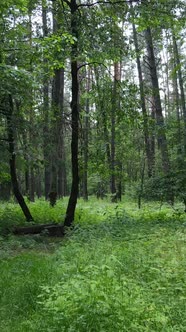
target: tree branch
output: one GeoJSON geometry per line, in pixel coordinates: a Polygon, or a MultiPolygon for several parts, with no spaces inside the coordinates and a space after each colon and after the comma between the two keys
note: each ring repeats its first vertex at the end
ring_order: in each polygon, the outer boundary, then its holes
{"type": "MultiPolygon", "coordinates": [[[[131,3],[131,0],[120,0],[118,1],[113,1],[115,2],[107,1],[97,1],[91,4],[80,4],[79,3],[78,8],[83,7],[93,7],[94,5],[105,4],[115,5],[116,4],[131,3]]],[[[142,0],[132,0],[132,2],[134,2],[138,3],[142,0]]],[[[69,0],[65,0],[63,1],[67,1],[69,0]]]]}
{"type": "Polygon", "coordinates": [[[103,65],[107,70],[107,66],[103,63],[94,61],[95,62],[85,63],[83,64],[78,67],[78,71],[83,67],[88,66],[94,64],[103,65]]]}

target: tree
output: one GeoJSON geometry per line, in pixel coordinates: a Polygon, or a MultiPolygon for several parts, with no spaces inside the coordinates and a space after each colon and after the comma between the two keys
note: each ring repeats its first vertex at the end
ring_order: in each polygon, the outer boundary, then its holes
{"type": "Polygon", "coordinates": [[[78,30],[78,6],[76,0],[66,1],[70,9],[71,17],[71,31],[74,42],[71,47],[71,65],[72,95],[71,106],[72,118],[71,122],[72,128],[71,149],[72,167],[72,180],[71,191],[69,200],[66,212],[66,216],[65,218],[64,225],[69,227],[73,224],[75,210],[77,201],[79,186],[79,176],[78,153],[79,131],[79,93],[78,70],[78,63],[77,59],[78,53],[78,39],[79,35],[78,30]]]}
{"type": "Polygon", "coordinates": [[[14,194],[24,214],[27,221],[33,221],[33,218],[29,210],[21,193],[19,187],[16,172],[16,155],[14,145],[14,139],[15,141],[13,126],[14,128],[13,117],[13,109],[14,109],[12,96],[10,94],[7,101],[6,99],[6,104],[8,105],[7,116],[6,114],[7,120],[7,132],[9,148],[10,160],[9,158],[10,169],[11,181],[14,194]]]}
{"type": "Polygon", "coordinates": [[[136,54],[136,58],[138,73],[139,84],[140,92],[141,105],[143,118],[143,128],[144,134],[145,148],[147,161],[148,171],[148,175],[150,178],[153,174],[153,171],[154,163],[152,151],[150,141],[149,133],[148,116],[146,108],[145,93],[144,88],[144,84],[142,71],[140,57],[140,52],[138,43],[137,34],[136,28],[134,23],[132,23],[133,31],[134,43],[136,54]]]}
{"type": "MultiPolygon", "coordinates": [[[[49,81],[47,64],[48,62],[46,58],[43,59],[43,60],[45,67],[44,71],[43,84],[43,144],[44,166],[44,179],[45,197],[46,201],[48,199],[48,195],[50,191],[50,160],[49,133],[49,81]]],[[[42,18],[43,32],[43,36],[44,38],[48,36],[48,32],[47,17],[47,10],[46,1],[44,0],[42,2],[42,18]]]]}

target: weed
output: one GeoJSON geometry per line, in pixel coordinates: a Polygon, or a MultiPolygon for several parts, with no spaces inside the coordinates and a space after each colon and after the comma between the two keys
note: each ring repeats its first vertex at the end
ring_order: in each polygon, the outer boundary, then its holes
{"type": "MultiPolygon", "coordinates": [[[[4,332],[64,332],[126,332],[157,332],[185,332],[186,320],[186,283],[185,276],[186,264],[185,260],[186,250],[185,243],[186,239],[185,214],[177,213],[166,206],[160,210],[153,202],[150,208],[145,207],[139,211],[134,204],[127,205],[127,203],[111,204],[106,201],[100,202],[92,199],[87,203],[79,200],[77,210],[75,226],[61,243],[48,242],[47,237],[37,236],[16,237],[10,236],[0,238],[0,252],[2,259],[0,263],[1,272],[0,279],[0,330],[4,332]]],[[[46,213],[48,218],[60,220],[65,208],[65,202],[58,202],[54,208],[50,208],[46,203],[41,200],[31,205],[38,222],[44,223],[46,213]]],[[[3,206],[0,210],[6,215],[7,207],[3,206]]],[[[9,216],[14,215],[13,206],[9,216]]]]}

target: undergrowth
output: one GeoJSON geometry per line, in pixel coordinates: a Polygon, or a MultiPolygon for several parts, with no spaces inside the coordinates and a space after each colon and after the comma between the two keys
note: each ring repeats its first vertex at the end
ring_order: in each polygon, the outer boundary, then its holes
{"type": "MultiPolygon", "coordinates": [[[[167,206],[160,208],[152,204],[151,208],[145,207],[140,211],[136,209],[135,204],[111,204],[107,201],[103,202],[92,199],[88,203],[84,203],[80,200],[78,204],[75,226],[65,239],[54,241],[42,236],[35,236],[15,237],[11,235],[1,236],[0,241],[0,253],[1,257],[0,266],[0,331],[5,332],[110,332],[149,332],[180,332],[185,331],[186,321],[186,263],[185,259],[186,251],[185,241],[186,217],[179,205],[174,211],[167,206]]],[[[50,208],[46,203],[40,201],[31,205],[33,211],[40,213],[36,221],[43,223],[45,214],[55,222],[60,222],[65,209],[66,201],[59,202],[55,208],[50,208]],[[60,217],[56,214],[60,209],[60,217]]],[[[0,219],[6,215],[8,207],[0,207],[0,219]]],[[[12,220],[16,217],[13,207],[9,207],[12,220]]],[[[19,225],[25,221],[16,219],[19,225]]]]}

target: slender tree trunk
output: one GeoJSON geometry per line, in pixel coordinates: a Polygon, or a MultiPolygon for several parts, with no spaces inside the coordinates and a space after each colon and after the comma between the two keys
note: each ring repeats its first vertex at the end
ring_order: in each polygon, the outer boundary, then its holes
{"type": "Polygon", "coordinates": [[[59,136],[58,143],[58,196],[62,198],[65,194],[65,186],[66,178],[65,180],[66,174],[66,158],[64,139],[64,90],[64,69],[60,69],[60,81],[59,100],[59,114],[58,133],[59,131],[58,138],[59,136]]]}
{"type": "Polygon", "coordinates": [[[180,57],[179,55],[178,48],[175,36],[173,32],[173,43],[174,55],[176,63],[178,70],[178,76],[180,89],[181,95],[181,107],[183,112],[184,128],[183,136],[184,142],[184,152],[186,156],[186,107],[185,96],[183,80],[181,68],[180,57]]]}
{"type": "Polygon", "coordinates": [[[151,120],[151,124],[149,128],[149,133],[150,147],[150,151],[152,167],[152,176],[156,175],[155,174],[155,128],[156,116],[156,112],[154,103],[154,99],[152,96],[151,111],[151,115],[150,113],[151,120]]]}
{"type": "Polygon", "coordinates": [[[28,152],[28,148],[27,135],[26,130],[23,129],[22,136],[24,148],[24,153],[25,169],[25,188],[24,193],[28,198],[29,192],[29,167],[28,152]]]}
{"type": "Polygon", "coordinates": [[[0,186],[0,200],[4,200],[6,201],[10,200],[11,190],[11,183],[9,182],[3,182],[5,183],[1,183],[0,186]]]}
{"type": "Polygon", "coordinates": [[[156,112],[157,135],[158,140],[158,144],[161,150],[162,162],[162,166],[165,174],[169,173],[170,167],[170,163],[168,153],[167,141],[166,137],[164,120],[160,97],[159,86],[155,59],[154,50],[151,32],[151,29],[148,27],[145,32],[145,36],[147,47],[148,58],[149,68],[150,73],[153,92],[154,103],[156,112]]]}
{"type": "Polygon", "coordinates": [[[136,28],[134,23],[132,24],[133,28],[134,44],[135,45],[136,57],[138,73],[139,82],[140,92],[141,105],[143,118],[143,128],[145,145],[145,149],[147,161],[148,175],[148,177],[151,177],[153,173],[153,159],[151,154],[151,150],[149,134],[148,121],[148,116],[146,108],[145,96],[144,89],[144,85],[142,71],[139,53],[139,47],[138,43],[137,34],[136,28]]]}
{"type": "Polygon", "coordinates": [[[177,73],[175,73],[175,76],[173,78],[173,83],[174,105],[176,110],[177,126],[177,154],[179,159],[182,153],[182,142],[181,127],[180,110],[179,95],[177,79],[177,73]]]}
{"type": "Polygon", "coordinates": [[[88,183],[88,179],[87,181],[88,175],[88,152],[89,134],[89,99],[88,94],[90,90],[90,69],[88,69],[88,75],[86,81],[86,91],[87,95],[85,108],[84,127],[84,136],[83,145],[84,143],[83,150],[84,156],[83,179],[83,197],[86,202],[88,199],[88,187],[87,189],[88,183]]]}
{"type": "Polygon", "coordinates": [[[35,200],[35,174],[34,169],[32,164],[32,160],[31,163],[30,169],[29,184],[29,200],[32,202],[36,201],[35,200]]]}
{"type": "MultiPolygon", "coordinates": [[[[32,93],[31,99],[29,115],[29,142],[31,147],[29,153],[30,157],[29,172],[29,198],[31,202],[34,202],[35,198],[35,178],[33,162],[34,158],[34,154],[32,148],[34,141],[34,134],[33,127],[34,123],[33,104],[33,95],[32,93]]],[[[29,38],[30,50],[32,47],[32,20],[31,16],[32,14],[30,11],[29,16],[29,38]]],[[[30,72],[32,72],[32,60],[30,60],[30,72]]]]}
{"type": "Polygon", "coordinates": [[[111,159],[111,155],[109,139],[109,135],[107,125],[107,120],[106,105],[104,104],[104,100],[101,92],[101,88],[99,84],[99,74],[96,69],[95,67],[94,70],[96,81],[97,88],[99,99],[99,103],[98,107],[100,111],[101,116],[101,120],[103,127],[103,131],[106,148],[106,158],[107,163],[109,166],[110,168],[111,159]]]}
{"type": "Polygon", "coordinates": [[[55,192],[57,192],[58,188],[58,168],[59,164],[58,155],[58,146],[59,136],[58,138],[59,132],[59,120],[60,122],[59,113],[59,101],[60,95],[59,97],[60,87],[60,81],[61,71],[60,69],[56,69],[54,75],[52,89],[52,110],[53,114],[52,123],[52,136],[51,143],[52,141],[51,152],[52,159],[51,176],[50,191],[55,192]]]}
{"type": "Polygon", "coordinates": [[[28,196],[29,190],[29,176],[28,165],[26,165],[25,176],[25,195],[28,196]]]}
{"type": "Polygon", "coordinates": [[[117,198],[120,202],[122,199],[122,163],[121,161],[117,161],[118,168],[119,172],[119,177],[117,187],[117,198]]]}
{"type": "Polygon", "coordinates": [[[13,101],[11,96],[9,94],[9,108],[7,116],[7,129],[9,148],[10,157],[9,161],[10,169],[11,181],[14,194],[24,214],[26,219],[28,222],[33,220],[33,218],[29,210],[21,193],[19,188],[16,171],[16,156],[14,144],[14,136],[13,109],[13,101]]]}
{"type": "Polygon", "coordinates": [[[61,130],[59,134],[59,138],[58,145],[59,143],[58,150],[58,196],[61,197],[65,196],[66,194],[66,157],[64,141],[64,130],[62,127],[61,130]]]}
{"type": "Polygon", "coordinates": [[[53,137],[52,144],[53,142],[52,161],[52,177],[51,190],[57,192],[59,197],[62,197],[64,194],[64,187],[66,170],[65,169],[66,165],[65,160],[65,156],[64,133],[64,114],[63,110],[64,92],[64,69],[56,69],[55,73],[53,85],[52,101],[52,105],[54,114],[53,129],[53,137]]]}
{"type": "Polygon", "coordinates": [[[112,96],[112,101],[111,120],[111,147],[110,152],[111,150],[110,159],[110,167],[111,175],[110,184],[111,194],[115,194],[116,196],[116,176],[115,174],[116,172],[115,148],[115,134],[116,118],[117,98],[117,86],[119,77],[118,76],[119,66],[118,68],[118,63],[114,63],[114,78],[112,96]]]}
{"type": "Polygon", "coordinates": [[[41,186],[42,175],[40,171],[40,167],[37,168],[36,181],[36,193],[38,198],[40,198],[42,195],[42,184],[41,186]]]}
{"type": "MultiPolygon", "coordinates": [[[[52,105],[54,114],[53,129],[53,142],[54,148],[53,146],[52,163],[52,183],[51,187],[53,191],[57,192],[59,197],[63,197],[65,193],[65,186],[66,178],[65,180],[66,172],[65,148],[64,139],[64,68],[59,68],[61,69],[56,69],[53,82],[52,101],[52,105]]],[[[53,30],[55,34],[60,28],[61,24],[61,9],[59,8],[57,3],[54,3],[53,8],[56,14],[57,18],[53,15],[53,30]]]]}
{"type": "Polygon", "coordinates": [[[77,16],[78,8],[76,0],[71,0],[70,4],[71,14],[71,32],[74,39],[74,43],[71,49],[71,67],[72,89],[72,98],[71,102],[72,120],[72,133],[71,144],[72,180],[71,191],[69,200],[66,212],[66,216],[65,218],[64,225],[68,227],[72,225],[74,218],[75,210],[78,196],[79,178],[78,152],[78,148],[79,132],[78,128],[79,116],[79,93],[78,70],[78,65],[77,61],[78,49],[78,25],[77,16]]]}
{"type": "MultiPolygon", "coordinates": [[[[45,66],[45,73],[43,81],[43,119],[44,123],[43,128],[43,145],[44,165],[44,188],[45,198],[47,201],[50,188],[50,155],[49,136],[49,83],[47,75],[48,75],[47,68],[47,61],[44,57],[43,61],[45,66]]],[[[43,35],[45,38],[48,34],[47,16],[46,1],[42,0],[42,17],[43,31],[43,35]]]]}
{"type": "Polygon", "coordinates": [[[138,208],[141,209],[141,202],[143,194],[144,181],[145,173],[145,163],[144,158],[143,158],[141,170],[141,177],[140,190],[138,196],[138,208]]]}

